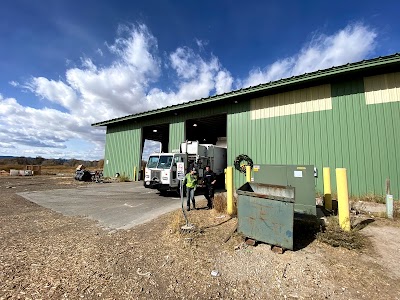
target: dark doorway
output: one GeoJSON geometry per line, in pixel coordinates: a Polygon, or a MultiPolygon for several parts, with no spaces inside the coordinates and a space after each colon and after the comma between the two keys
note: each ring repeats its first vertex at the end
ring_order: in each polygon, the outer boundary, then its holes
{"type": "Polygon", "coordinates": [[[192,141],[198,141],[203,144],[216,144],[219,138],[226,137],[227,117],[226,113],[225,114],[217,115],[208,117],[192,119],[186,121],[186,139],[192,141]]]}
{"type": "Polygon", "coordinates": [[[159,125],[154,125],[143,127],[142,148],[145,140],[149,140],[156,141],[161,143],[161,151],[164,152],[168,152],[169,130],[169,124],[157,124],[159,125]]]}

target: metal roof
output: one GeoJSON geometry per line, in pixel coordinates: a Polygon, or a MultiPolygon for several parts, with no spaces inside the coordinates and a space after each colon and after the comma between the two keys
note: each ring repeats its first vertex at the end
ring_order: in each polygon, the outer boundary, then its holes
{"type": "Polygon", "coordinates": [[[287,87],[291,85],[309,82],[315,80],[319,80],[349,73],[373,69],[379,67],[387,66],[400,63],[400,53],[396,53],[388,56],[382,56],[375,58],[347,64],[313,72],[282,79],[270,82],[236,90],[222,94],[216,95],[166,107],[113,119],[92,124],[92,126],[104,126],[115,123],[159,114],[161,113],[174,111],[208,103],[210,103],[230,98],[232,99],[239,96],[250,95],[277,88],[287,87]]]}

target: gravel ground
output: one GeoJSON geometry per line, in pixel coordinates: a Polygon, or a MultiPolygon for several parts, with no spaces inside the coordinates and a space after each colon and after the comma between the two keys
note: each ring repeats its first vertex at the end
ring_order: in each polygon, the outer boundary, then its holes
{"type": "Polygon", "coordinates": [[[0,181],[0,299],[178,299],[400,299],[399,274],[393,266],[398,264],[398,254],[387,258],[384,253],[399,250],[399,242],[393,242],[390,237],[400,232],[398,222],[379,219],[367,226],[371,246],[361,251],[347,250],[339,247],[335,248],[317,241],[303,229],[302,239],[295,240],[296,251],[287,251],[282,254],[273,253],[268,245],[247,246],[239,234],[234,234],[228,241],[224,242],[234,228],[236,220],[220,214],[213,210],[198,210],[189,212],[189,220],[197,226],[195,231],[183,234],[176,231],[183,222],[182,213],[178,211],[164,215],[157,219],[129,230],[105,231],[95,222],[82,217],[68,217],[39,206],[15,194],[19,192],[74,187],[85,184],[72,179],[53,176],[15,177],[1,176],[0,181]],[[217,272],[217,276],[210,275],[213,270],[217,272]],[[380,235],[381,229],[388,234],[380,235]]]}

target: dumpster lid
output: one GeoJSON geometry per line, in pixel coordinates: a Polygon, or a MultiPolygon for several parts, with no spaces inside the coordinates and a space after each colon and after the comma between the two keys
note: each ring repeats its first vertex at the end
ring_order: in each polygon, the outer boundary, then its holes
{"type": "Polygon", "coordinates": [[[270,199],[274,200],[295,203],[295,188],[291,186],[287,186],[275,185],[260,183],[251,182],[247,182],[237,190],[237,195],[243,195],[260,198],[270,199]]]}

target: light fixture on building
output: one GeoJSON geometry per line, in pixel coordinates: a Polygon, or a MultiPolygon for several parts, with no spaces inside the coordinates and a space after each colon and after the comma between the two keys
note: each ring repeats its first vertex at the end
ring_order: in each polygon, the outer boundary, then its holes
{"type": "Polygon", "coordinates": [[[157,129],[153,129],[153,132],[156,133],[157,131],[157,129]]]}
{"type": "Polygon", "coordinates": [[[194,122],[193,127],[197,127],[197,124],[195,123],[194,122]]]}
{"type": "Polygon", "coordinates": [[[237,104],[238,102],[239,101],[235,100],[234,103],[237,104]]]}

